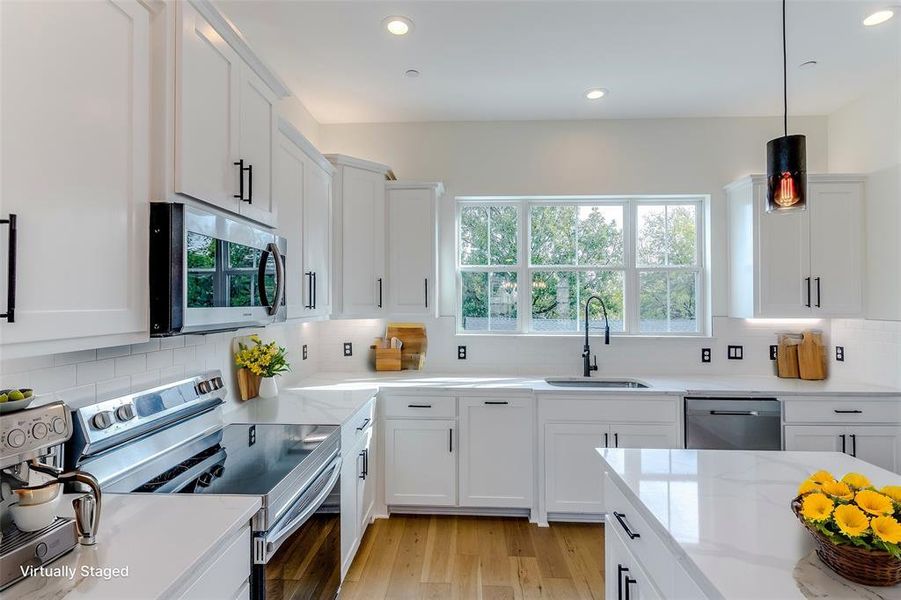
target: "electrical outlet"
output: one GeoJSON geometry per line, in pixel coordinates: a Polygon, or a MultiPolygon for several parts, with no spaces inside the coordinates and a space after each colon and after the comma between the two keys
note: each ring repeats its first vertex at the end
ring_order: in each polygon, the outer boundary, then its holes
{"type": "Polygon", "coordinates": [[[457,347],[457,358],[460,360],[466,360],[467,358],[467,346],[463,345],[461,345],[457,347]]]}
{"type": "Polygon", "coordinates": [[[743,360],[743,346],[739,345],[729,345],[727,348],[727,356],[729,360],[743,360]]]}
{"type": "Polygon", "coordinates": [[[704,363],[710,363],[711,361],[711,349],[709,348],[702,348],[701,353],[701,362],[704,363]]]}
{"type": "Polygon", "coordinates": [[[343,356],[348,357],[352,356],[353,352],[352,347],[352,343],[350,342],[344,342],[343,347],[343,356]]]}
{"type": "Polygon", "coordinates": [[[778,346],[776,345],[770,345],[769,348],[769,354],[770,360],[777,360],[778,356],[778,346]]]}
{"type": "Polygon", "coordinates": [[[844,355],[844,347],[842,346],[836,346],[835,349],[835,357],[836,361],[843,362],[844,362],[845,358],[844,355]]]}
{"type": "Polygon", "coordinates": [[[308,347],[305,343],[302,347],[302,360],[307,360],[308,358],[308,347]]]}

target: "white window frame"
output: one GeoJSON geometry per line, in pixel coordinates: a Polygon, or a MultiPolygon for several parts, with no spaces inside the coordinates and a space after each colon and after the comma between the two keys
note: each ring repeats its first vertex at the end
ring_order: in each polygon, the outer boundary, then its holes
{"type": "Polygon", "coordinates": [[[499,335],[574,336],[581,335],[582,331],[532,331],[531,314],[531,288],[532,274],[537,271],[622,271],[624,275],[624,332],[612,332],[612,336],[677,338],[682,337],[704,337],[710,335],[709,290],[710,268],[707,255],[708,223],[710,196],[702,194],[672,194],[668,195],[640,195],[532,196],[461,196],[456,198],[455,215],[455,309],[457,333],[461,335],[499,335]],[[624,263],[620,265],[573,266],[531,265],[531,235],[530,206],[561,206],[572,205],[623,205],[623,223],[624,263]],[[677,266],[642,267],[636,264],[635,247],[635,232],[638,206],[643,204],[658,205],[695,205],[697,265],[689,267],[677,266]],[[697,312],[698,332],[639,332],[639,302],[638,298],[640,273],[652,271],[697,273],[697,312]],[[463,207],[513,205],[517,207],[518,248],[516,265],[462,266],[460,259],[461,235],[461,216],[463,207]],[[462,315],[462,273],[467,272],[493,272],[517,272],[517,327],[515,331],[481,330],[464,330],[462,315]]]}

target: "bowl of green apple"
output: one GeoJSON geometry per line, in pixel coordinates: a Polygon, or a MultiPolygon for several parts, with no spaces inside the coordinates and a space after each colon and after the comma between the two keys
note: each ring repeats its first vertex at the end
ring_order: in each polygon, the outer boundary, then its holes
{"type": "Polygon", "coordinates": [[[34,400],[34,394],[33,389],[23,388],[17,389],[4,389],[0,390],[0,414],[4,414],[24,409],[34,400]]]}

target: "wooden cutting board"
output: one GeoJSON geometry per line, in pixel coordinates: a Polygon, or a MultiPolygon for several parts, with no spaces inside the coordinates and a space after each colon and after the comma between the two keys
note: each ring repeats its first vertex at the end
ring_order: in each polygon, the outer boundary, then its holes
{"type": "Polygon", "coordinates": [[[790,335],[783,334],[779,336],[777,351],[777,375],[781,378],[800,378],[797,340],[790,335]]]}
{"type": "Polygon", "coordinates": [[[808,380],[824,380],[827,376],[827,369],[826,352],[822,340],[822,333],[809,330],[802,333],[802,340],[798,347],[798,360],[799,372],[801,379],[808,380]]]}

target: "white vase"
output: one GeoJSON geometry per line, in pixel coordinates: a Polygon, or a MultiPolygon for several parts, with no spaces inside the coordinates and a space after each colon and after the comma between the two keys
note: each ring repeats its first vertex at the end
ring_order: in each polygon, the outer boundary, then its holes
{"type": "Polygon", "coordinates": [[[278,396],[278,388],[274,377],[263,377],[260,384],[258,397],[265,398],[274,398],[278,396]]]}

